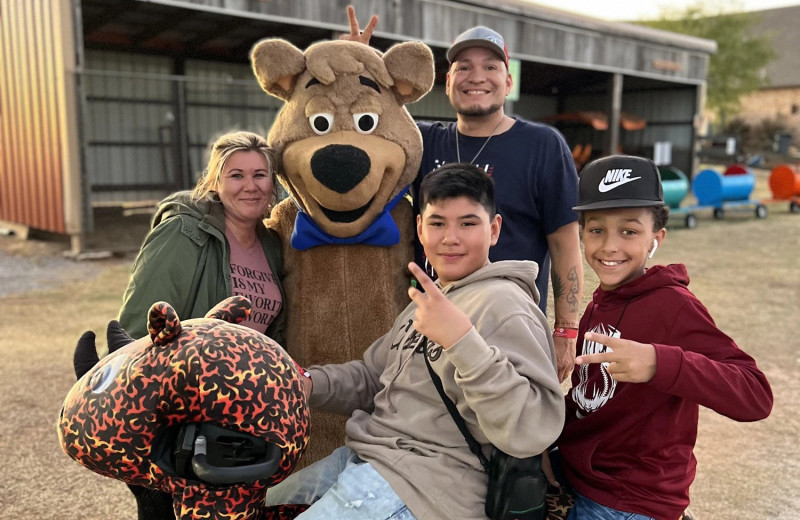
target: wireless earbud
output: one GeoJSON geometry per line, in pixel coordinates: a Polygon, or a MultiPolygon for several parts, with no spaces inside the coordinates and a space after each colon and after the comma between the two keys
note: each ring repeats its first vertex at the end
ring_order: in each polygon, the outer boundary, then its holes
{"type": "Polygon", "coordinates": [[[648,259],[652,259],[658,247],[658,243],[657,239],[654,239],[653,244],[653,246],[648,256],[648,259]]]}

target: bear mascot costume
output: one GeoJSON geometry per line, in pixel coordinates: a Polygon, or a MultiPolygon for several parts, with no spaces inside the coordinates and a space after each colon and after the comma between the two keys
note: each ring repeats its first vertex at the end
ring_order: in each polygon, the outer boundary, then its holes
{"type": "MultiPolygon", "coordinates": [[[[353,41],[325,41],[313,44],[304,52],[280,38],[258,41],[250,53],[253,71],[264,91],[285,101],[267,137],[281,161],[277,177],[290,196],[277,205],[266,225],[281,235],[284,271],[281,275],[286,294],[287,324],[285,349],[302,365],[340,363],[360,358],[369,345],[390,329],[396,316],[410,302],[407,293],[411,278],[406,265],[413,259],[414,221],[407,189],[417,175],[423,149],[420,132],[404,106],[421,98],[433,87],[434,73],[432,50],[420,42],[399,43],[384,53],[353,41]]],[[[316,412],[312,418],[312,438],[303,461],[304,465],[322,458],[344,443],[344,418],[316,412]]]]}
{"type": "Polygon", "coordinates": [[[62,447],[69,456],[94,472],[126,482],[136,494],[155,489],[171,494],[175,517],[181,520],[275,520],[295,517],[305,506],[264,507],[266,490],[289,475],[302,455],[309,437],[309,410],[301,386],[302,371],[277,342],[240,324],[251,313],[250,301],[236,295],[215,306],[205,318],[181,321],[168,303],[158,302],[151,307],[148,318],[150,336],[133,341],[116,321],[110,323],[107,331],[109,354],[99,361],[93,332],[84,333],[75,351],[75,372],[80,377],[66,397],[58,422],[58,432],[62,447]]]}

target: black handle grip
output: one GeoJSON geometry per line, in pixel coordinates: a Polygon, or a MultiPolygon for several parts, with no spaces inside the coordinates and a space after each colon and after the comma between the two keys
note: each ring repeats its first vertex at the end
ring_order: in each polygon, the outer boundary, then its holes
{"type": "Polygon", "coordinates": [[[254,481],[272,476],[278,468],[282,457],[281,449],[273,444],[267,444],[266,460],[257,463],[232,467],[222,467],[213,465],[208,462],[206,452],[206,438],[201,435],[195,440],[195,453],[192,459],[192,468],[196,476],[205,482],[217,485],[227,485],[254,481]]]}

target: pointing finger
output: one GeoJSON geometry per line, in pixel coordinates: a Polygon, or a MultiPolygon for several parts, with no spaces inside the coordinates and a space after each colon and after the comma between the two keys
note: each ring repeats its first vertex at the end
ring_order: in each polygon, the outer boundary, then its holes
{"type": "Polygon", "coordinates": [[[362,38],[368,42],[371,38],[373,32],[378,22],[378,15],[373,15],[367,25],[364,29],[362,33],[362,38]]]}
{"type": "Polygon", "coordinates": [[[359,25],[357,19],[353,5],[347,5],[347,13],[349,22],[350,30],[351,35],[359,35],[360,31],[359,25]]]}
{"type": "Polygon", "coordinates": [[[624,339],[593,332],[587,332],[583,335],[586,340],[601,344],[611,349],[615,349],[624,348],[625,344],[630,341],[624,339]]]}

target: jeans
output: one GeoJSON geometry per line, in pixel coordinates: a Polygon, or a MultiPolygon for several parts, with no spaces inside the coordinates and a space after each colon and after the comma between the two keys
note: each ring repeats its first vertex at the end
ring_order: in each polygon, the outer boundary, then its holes
{"type": "Polygon", "coordinates": [[[595,502],[576,492],[576,501],[566,520],[654,520],[653,518],[639,514],[620,511],[607,507],[595,502]]]}
{"type": "Polygon", "coordinates": [[[310,508],[296,518],[298,520],[328,520],[332,519],[353,520],[414,520],[416,519],[382,476],[368,463],[359,458],[354,451],[346,447],[340,447],[327,457],[291,475],[287,479],[268,490],[266,496],[266,505],[293,504],[312,504],[310,508]]]}

